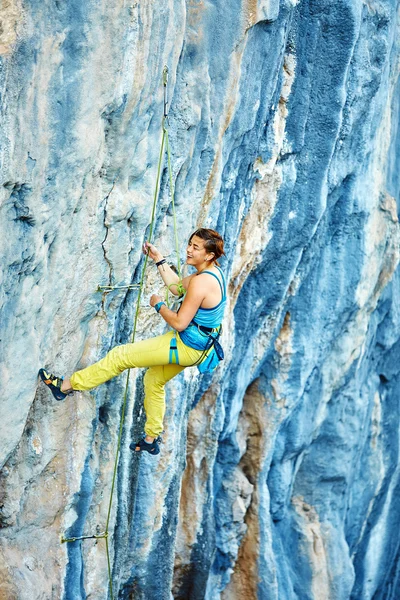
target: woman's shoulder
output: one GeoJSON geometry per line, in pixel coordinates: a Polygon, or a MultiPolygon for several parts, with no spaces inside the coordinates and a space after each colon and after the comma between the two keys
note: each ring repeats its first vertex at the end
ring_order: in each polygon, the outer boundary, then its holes
{"type": "Polygon", "coordinates": [[[212,293],[218,289],[223,291],[225,288],[225,282],[224,277],[221,271],[216,268],[211,269],[207,269],[201,272],[196,274],[194,281],[196,281],[196,286],[202,287],[203,289],[208,290],[212,293]]]}
{"type": "Polygon", "coordinates": [[[222,270],[218,267],[213,267],[205,270],[200,273],[197,274],[198,276],[203,275],[207,275],[210,277],[206,278],[210,281],[212,281],[213,279],[214,283],[216,279],[220,281],[223,281],[224,277],[222,270]]]}
{"type": "Polygon", "coordinates": [[[194,273],[190,275],[183,278],[182,281],[182,285],[185,290],[187,290],[191,281],[192,281],[196,274],[194,273]]]}
{"type": "Polygon", "coordinates": [[[216,268],[210,268],[200,272],[201,273],[195,273],[185,278],[182,283],[186,290],[188,289],[189,285],[201,288],[208,287],[212,288],[216,285],[218,285],[217,281],[223,283],[223,273],[219,269],[215,267],[216,268]]]}

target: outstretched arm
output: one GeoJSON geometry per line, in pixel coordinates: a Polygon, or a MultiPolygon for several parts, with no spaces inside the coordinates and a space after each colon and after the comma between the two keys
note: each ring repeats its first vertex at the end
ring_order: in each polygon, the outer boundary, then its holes
{"type": "MultiPolygon", "coordinates": [[[[178,314],[168,308],[166,305],[162,305],[159,313],[169,325],[179,332],[185,330],[194,317],[204,298],[206,293],[204,285],[199,278],[194,278],[191,282],[178,314]]],[[[162,300],[159,295],[152,295],[150,299],[150,303],[153,307],[162,300]]]]}

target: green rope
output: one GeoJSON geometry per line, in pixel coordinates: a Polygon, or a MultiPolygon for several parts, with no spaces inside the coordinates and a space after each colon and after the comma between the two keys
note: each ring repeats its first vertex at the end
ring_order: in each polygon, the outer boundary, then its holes
{"type": "MultiPolygon", "coordinates": [[[[170,151],[167,124],[168,117],[167,110],[166,89],[168,81],[168,68],[164,66],[163,75],[164,97],[164,112],[162,128],[163,130],[158,163],[156,182],[154,194],[149,233],[148,237],[150,244],[153,236],[156,208],[159,192],[160,181],[163,162],[164,148],[165,146],[168,162],[169,182],[172,202],[175,242],[178,264],[178,275],[179,279],[178,283],[167,286],[167,304],[168,302],[168,291],[172,286],[176,286],[178,291],[178,295],[184,294],[185,290],[182,285],[180,260],[174,197],[174,191],[170,151]]],[[[111,600],[114,600],[112,580],[112,574],[109,544],[109,529],[118,465],[118,461],[120,452],[127,402],[130,374],[130,370],[128,370],[123,398],[120,421],[110,494],[105,531],[97,535],[89,535],[67,538],[61,537],[61,543],[72,542],[87,539],[105,539],[106,545],[109,585],[109,588],[111,600]]],[[[131,343],[134,343],[136,333],[142,293],[144,285],[145,275],[148,262],[148,254],[146,253],[143,265],[140,282],[139,284],[133,284],[125,286],[98,286],[98,291],[108,292],[117,289],[125,289],[138,288],[138,294],[135,313],[131,343]]]]}
{"type": "Polygon", "coordinates": [[[186,291],[182,284],[181,266],[179,250],[178,228],[177,227],[175,204],[175,199],[172,170],[170,152],[168,131],[167,128],[164,128],[167,157],[168,164],[169,180],[171,195],[171,201],[173,213],[174,236],[175,238],[175,246],[177,258],[178,284],[172,284],[167,287],[166,297],[167,301],[167,305],[169,306],[169,292],[172,285],[177,287],[178,296],[182,296],[186,291]]]}
{"type": "Polygon", "coordinates": [[[168,130],[164,124],[164,130],[166,147],[167,155],[169,178],[170,187],[171,195],[171,200],[173,212],[174,235],[175,237],[175,246],[177,257],[177,267],[179,280],[181,281],[181,266],[179,250],[179,242],[177,230],[176,212],[175,207],[173,179],[170,152],[168,130]]]}
{"type": "MultiPolygon", "coordinates": [[[[120,452],[123,429],[124,424],[127,401],[128,390],[130,377],[130,368],[127,374],[124,396],[123,400],[121,416],[113,474],[105,531],[108,535],[111,514],[113,497],[118,466],[118,460],[120,452]]],[[[163,155],[166,133],[165,123],[164,122],[162,139],[159,157],[157,174],[150,225],[149,240],[151,242],[153,234],[156,207],[158,196],[161,171],[163,160],[163,155]]],[[[145,274],[148,261],[148,254],[145,255],[139,287],[131,343],[134,343],[137,327],[138,318],[139,314],[141,297],[144,284],[145,274]]],[[[108,538],[106,538],[106,546],[108,570],[111,600],[114,600],[112,582],[112,578],[111,563],[109,549],[108,538]]]]}

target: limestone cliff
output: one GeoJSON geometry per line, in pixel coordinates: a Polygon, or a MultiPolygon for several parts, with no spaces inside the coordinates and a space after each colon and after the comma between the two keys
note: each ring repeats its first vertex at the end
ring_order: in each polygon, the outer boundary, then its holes
{"type": "MultiPolygon", "coordinates": [[[[138,282],[143,262],[141,246],[148,232],[161,135],[163,65],[169,65],[170,138],[182,259],[187,237],[196,226],[213,226],[225,237],[227,253],[223,266],[229,281],[229,299],[222,340],[227,358],[211,377],[189,369],[168,384],[164,442],[160,457],[132,456],[129,445],[143,427],[142,372],[132,372],[109,537],[115,598],[126,599],[394,600],[400,596],[400,503],[400,307],[399,230],[400,168],[400,6],[397,0],[261,0],[250,2],[183,0],[155,1],[3,0],[0,5],[1,269],[0,598],[8,600],[108,598],[107,564],[104,539],[60,544],[60,535],[76,536],[104,531],[125,381],[124,375],[95,390],[57,403],[36,379],[40,365],[66,374],[99,358],[113,345],[130,341],[137,289],[97,292],[99,284],[125,285],[138,282]]],[[[173,222],[167,173],[164,167],[156,215],[155,242],[173,264],[173,222]]],[[[162,320],[148,305],[149,294],[161,289],[155,267],[148,266],[137,339],[164,331],[162,320]]]]}

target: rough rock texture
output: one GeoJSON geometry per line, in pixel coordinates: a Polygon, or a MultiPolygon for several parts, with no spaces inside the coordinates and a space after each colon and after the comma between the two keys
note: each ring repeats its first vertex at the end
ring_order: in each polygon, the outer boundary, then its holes
{"type": "MultiPolygon", "coordinates": [[[[400,597],[400,459],[400,272],[399,266],[400,130],[400,21],[398,0],[261,0],[250,2],[183,0],[156,1],[2,0],[0,16],[1,196],[0,205],[1,297],[0,544],[0,598],[10,600],[107,598],[108,582],[104,539],[60,544],[60,536],[101,532],[105,526],[125,379],[123,375],[98,389],[57,404],[36,379],[42,364],[65,374],[100,357],[113,345],[130,340],[137,291],[96,292],[98,284],[138,282],[142,264],[141,247],[149,224],[161,133],[163,64],[170,68],[170,129],[179,234],[182,244],[196,225],[216,227],[226,238],[227,256],[222,264],[229,279],[229,301],[223,335],[226,359],[212,376],[201,376],[191,368],[169,383],[164,443],[160,457],[133,457],[128,444],[142,431],[142,372],[132,372],[110,531],[110,542],[115,598],[146,599],[393,600],[400,597]]],[[[155,241],[174,263],[171,200],[164,168],[156,217],[155,241]]],[[[163,332],[161,319],[146,306],[149,294],[161,288],[154,267],[149,266],[137,337],[163,332]]]]}

